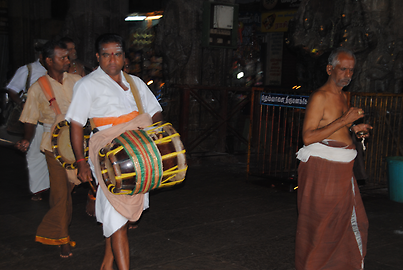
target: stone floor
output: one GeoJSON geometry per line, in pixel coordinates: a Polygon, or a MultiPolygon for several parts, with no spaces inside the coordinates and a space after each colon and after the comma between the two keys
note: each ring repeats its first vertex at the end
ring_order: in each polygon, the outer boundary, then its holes
{"type": "MultiPolygon", "coordinates": [[[[289,192],[289,185],[258,178],[247,178],[245,162],[225,162],[221,159],[215,162],[191,160],[185,184],[172,188],[153,192],[150,197],[150,209],[143,214],[137,229],[129,231],[131,261],[131,269],[152,270],[156,269],[171,270],[268,270],[272,269],[285,270],[294,270],[294,244],[297,214],[296,205],[296,192],[289,192]]],[[[44,245],[34,242],[36,229],[42,218],[48,209],[48,197],[46,193],[43,201],[31,201],[28,186],[27,173],[24,155],[14,150],[9,143],[0,142],[1,151],[0,166],[2,187],[0,191],[0,269],[15,270],[56,270],[64,270],[99,269],[103,257],[104,243],[102,228],[95,219],[86,215],[85,208],[87,186],[83,185],[76,187],[73,197],[74,208],[73,219],[70,229],[71,238],[77,242],[73,257],[66,259],[60,259],[58,248],[44,245]]],[[[362,195],[370,223],[366,269],[371,270],[394,270],[403,269],[403,203],[390,202],[386,188],[375,190],[363,190],[362,195]]],[[[0,131],[1,137],[14,141],[18,138],[0,131]]]]}

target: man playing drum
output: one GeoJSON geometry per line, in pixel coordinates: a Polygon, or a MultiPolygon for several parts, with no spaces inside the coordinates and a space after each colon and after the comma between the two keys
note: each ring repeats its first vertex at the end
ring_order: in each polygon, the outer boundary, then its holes
{"type": "Polygon", "coordinates": [[[61,247],[60,257],[65,258],[72,256],[71,247],[75,243],[70,240],[68,228],[71,221],[72,213],[72,203],[71,192],[74,186],[68,179],[66,171],[56,160],[52,152],[51,143],[51,127],[55,123],[57,114],[65,114],[68,108],[73,94],[73,86],[81,77],[77,75],[67,73],[69,66],[68,51],[64,43],[52,41],[50,41],[44,45],[42,52],[45,66],[48,71],[48,74],[40,78],[31,87],[28,93],[28,97],[20,118],[21,122],[25,123],[25,131],[24,138],[16,143],[16,147],[23,152],[27,151],[34,136],[37,123],[39,122],[43,123],[44,129],[44,133],[42,137],[41,150],[45,152],[46,160],[49,172],[50,186],[50,209],[44,217],[37,230],[36,241],[48,245],[56,245],[61,247]],[[49,99],[49,92],[53,96],[49,99]]]}
{"type": "MultiPolygon", "coordinates": [[[[119,126],[118,124],[139,119],[147,119],[144,124],[137,125],[143,127],[162,120],[162,109],[154,95],[142,80],[134,76],[130,76],[128,81],[122,71],[125,57],[123,40],[120,36],[113,34],[104,34],[97,39],[96,46],[96,56],[99,63],[99,67],[81,80],[75,85],[72,103],[66,115],[66,119],[71,125],[71,141],[78,165],[78,177],[82,182],[90,181],[92,177],[90,166],[84,159],[83,148],[83,128],[88,118],[92,118],[100,134],[113,129],[113,125],[119,126]],[[137,99],[132,92],[137,87],[142,105],[137,103],[137,99]],[[135,87],[131,87],[130,80],[134,81],[135,87]],[[143,110],[144,114],[138,116],[143,110]]],[[[96,219],[103,224],[103,233],[106,238],[105,247],[105,253],[101,268],[111,270],[115,261],[120,270],[129,269],[130,259],[127,232],[128,221],[136,221],[146,207],[144,194],[132,195],[112,195],[101,184],[102,179],[95,179],[99,182],[96,199],[96,219]],[[125,209],[121,209],[114,204],[112,196],[117,200],[125,200],[125,209]]],[[[90,153],[91,151],[91,139],[90,141],[90,153]]]]}

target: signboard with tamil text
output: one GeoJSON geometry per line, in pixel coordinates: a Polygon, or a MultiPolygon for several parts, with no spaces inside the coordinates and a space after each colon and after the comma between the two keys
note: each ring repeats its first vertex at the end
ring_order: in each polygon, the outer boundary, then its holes
{"type": "Polygon", "coordinates": [[[285,107],[300,108],[305,109],[308,102],[309,96],[297,95],[280,94],[274,93],[266,93],[262,92],[260,98],[260,104],[262,105],[273,106],[285,107]]]}

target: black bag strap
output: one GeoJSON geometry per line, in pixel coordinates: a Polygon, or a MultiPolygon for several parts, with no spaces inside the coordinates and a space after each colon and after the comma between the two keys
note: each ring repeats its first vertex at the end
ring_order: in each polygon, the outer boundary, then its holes
{"type": "Polygon", "coordinates": [[[27,92],[30,86],[30,82],[32,73],[32,68],[31,64],[27,64],[28,72],[26,83],[25,88],[25,92],[27,92]]]}

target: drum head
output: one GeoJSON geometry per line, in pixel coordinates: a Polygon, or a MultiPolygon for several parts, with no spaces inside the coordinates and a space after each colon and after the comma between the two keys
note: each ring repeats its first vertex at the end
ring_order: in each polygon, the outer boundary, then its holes
{"type": "MultiPolygon", "coordinates": [[[[65,120],[58,123],[55,127],[52,134],[51,144],[54,156],[57,161],[66,169],[76,169],[76,165],[74,153],[71,146],[70,137],[70,127],[69,123],[65,120]]],[[[88,158],[89,144],[89,140],[91,129],[88,122],[87,125],[83,127],[84,135],[84,141],[83,145],[84,153],[85,158],[88,158]]]]}
{"type": "Polygon", "coordinates": [[[59,151],[59,153],[63,158],[65,162],[69,164],[73,164],[75,162],[75,158],[70,141],[70,130],[69,126],[63,126],[60,131],[59,135],[57,139],[57,143],[59,151]]]}

